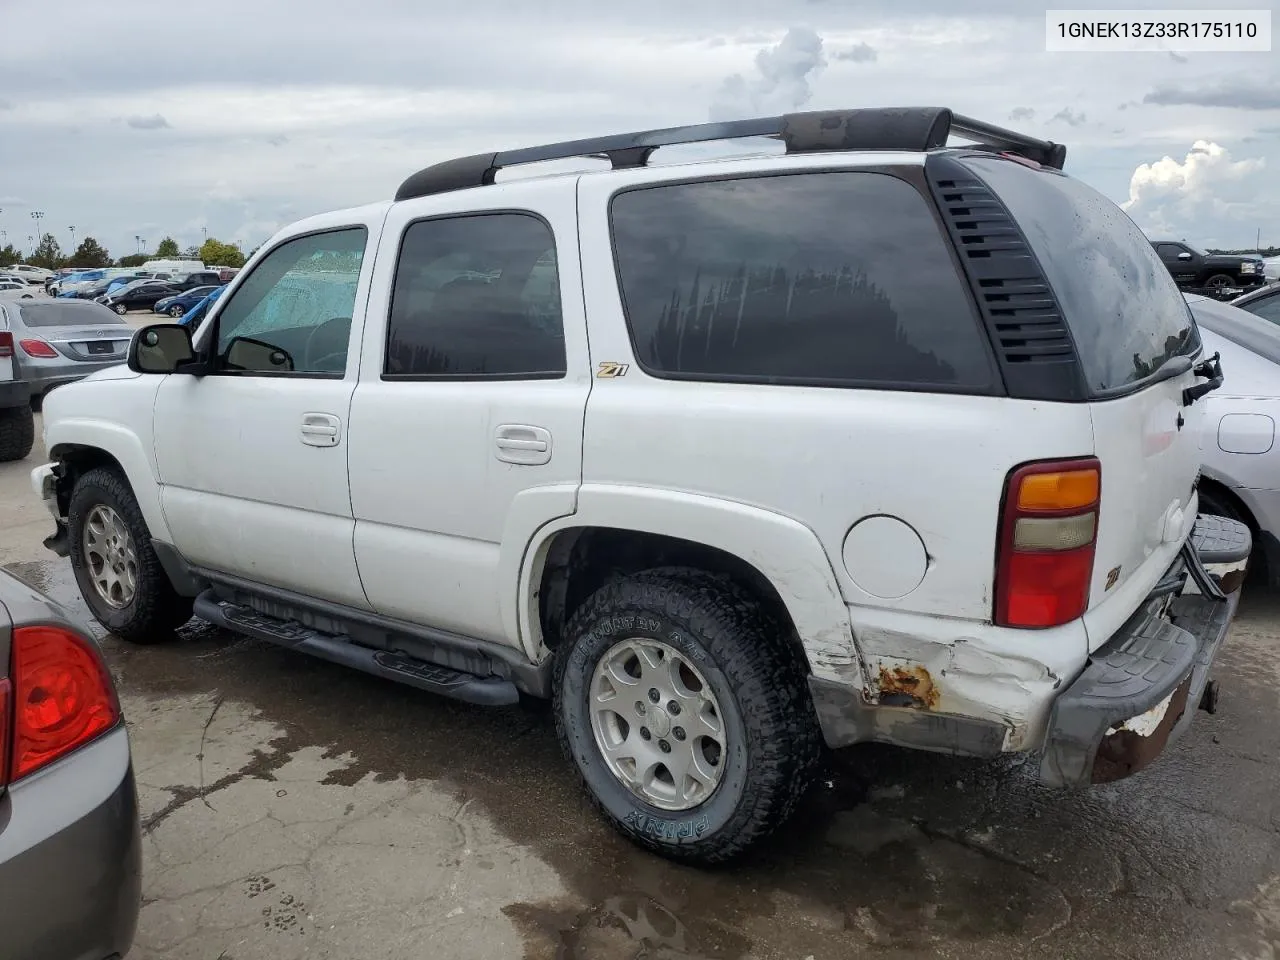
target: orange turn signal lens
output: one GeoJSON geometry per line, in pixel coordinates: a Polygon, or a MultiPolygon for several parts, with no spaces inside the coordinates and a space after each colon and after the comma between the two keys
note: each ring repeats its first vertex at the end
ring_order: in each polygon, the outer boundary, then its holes
{"type": "Polygon", "coordinates": [[[1098,470],[1089,469],[1033,474],[1023,477],[1019,486],[1017,507],[1021,511],[1052,511],[1085,508],[1097,502],[1100,490],[1100,479],[1098,470]]]}

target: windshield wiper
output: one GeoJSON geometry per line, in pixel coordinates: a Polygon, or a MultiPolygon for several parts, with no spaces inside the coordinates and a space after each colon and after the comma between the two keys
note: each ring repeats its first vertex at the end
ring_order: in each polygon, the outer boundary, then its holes
{"type": "Polygon", "coordinates": [[[1223,375],[1220,360],[1220,354],[1216,352],[1213,356],[1202,361],[1191,370],[1195,376],[1207,378],[1207,382],[1194,385],[1183,390],[1183,406],[1189,406],[1202,397],[1222,386],[1223,382],[1223,375]]]}
{"type": "Polygon", "coordinates": [[[1192,368],[1192,362],[1190,358],[1184,355],[1178,355],[1167,358],[1148,378],[1148,383],[1157,383],[1180,376],[1192,368]]]}

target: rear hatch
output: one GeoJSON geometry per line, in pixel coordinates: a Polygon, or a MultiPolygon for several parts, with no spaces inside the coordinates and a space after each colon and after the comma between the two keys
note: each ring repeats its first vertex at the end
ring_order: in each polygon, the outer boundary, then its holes
{"type": "Polygon", "coordinates": [[[1094,454],[1101,463],[1101,493],[1094,566],[1085,622],[1092,650],[1103,644],[1139,605],[1175,558],[1194,521],[1203,403],[1185,404],[1183,390],[1201,381],[1191,369],[1203,351],[1193,317],[1175,283],[1143,233],[1118,206],[1085,184],[1053,171],[1038,171],[1008,160],[984,158],[965,161],[1000,197],[1022,230],[1052,288],[1078,355],[1094,432],[1094,454]]]}

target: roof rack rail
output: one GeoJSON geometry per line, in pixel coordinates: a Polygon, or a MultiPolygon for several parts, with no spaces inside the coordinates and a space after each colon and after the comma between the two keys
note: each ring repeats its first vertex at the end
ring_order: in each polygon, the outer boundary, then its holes
{"type": "Polygon", "coordinates": [[[943,148],[952,133],[992,149],[1012,153],[1054,169],[1063,169],[1066,147],[955,114],[947,108],[915,107],[911,108],[871,108],[793,113],[772,117],[710,123],[590,138],[458,158],[429,166],[408,177],[395,193],[397,201],[492,184],[500,168],[559,159],[596,157],[609,160],[614,169],[644,166],[654,150],[659,147],[762,136],[784,141],[788,153],[848,150],[899,150],[922,151],[943,148]]]}

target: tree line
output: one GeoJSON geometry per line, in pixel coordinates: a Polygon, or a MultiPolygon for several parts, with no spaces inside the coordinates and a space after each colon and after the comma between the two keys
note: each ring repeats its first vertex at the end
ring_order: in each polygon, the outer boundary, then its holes
{"type": "Polygon", "coordinates": [[[183,251],[172,237],[166,237],[160,241],[154,253],[129,254],[116,259],[93,237],[87,235],[71,254],[64,254],[53,233],[45,233],[33,253],[25,258],[21,250],[10,244],[0,247],[0,268],[24,263],[52,270],[68,268],[136,267],[151,259],[174,259],[183,258],[198,259],[207,265],[242,267],[248,256],[235,244],[222,242],[210,236],[200,247],[192,246],[183,251]]]}

